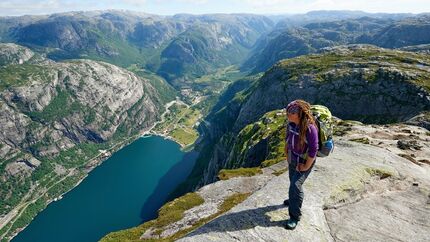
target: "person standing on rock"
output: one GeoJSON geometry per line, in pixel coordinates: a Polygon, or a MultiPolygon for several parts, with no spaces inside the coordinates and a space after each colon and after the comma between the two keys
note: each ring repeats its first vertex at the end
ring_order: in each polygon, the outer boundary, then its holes
{"type": "Polygon", "coordinates": [[[301,212],[301,208],[304,197],[303,184],[310,173],[314,165],[318,148],[318,129],[310,110],[310,104],[303,100],[295,100],[288,104],[287,109],[288,124],[286,138],[285,152],[289,166],[289,178],[290,182],[289,191],[289,198],[283,202],[284,204],[289,207],[289,214],[290,218],[286,222],[286,229],[294,229],[297,225],[302,214],[301,212]]]}

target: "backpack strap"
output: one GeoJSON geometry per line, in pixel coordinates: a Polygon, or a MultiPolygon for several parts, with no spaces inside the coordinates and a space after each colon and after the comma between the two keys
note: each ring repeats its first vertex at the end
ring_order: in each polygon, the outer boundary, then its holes
{"type": "MultiPolygon", "coordinates": [[[[307,150],[302,154],[300,154],[290,150],[289,148],[288,153],[288,157],[290,157],[292,153],[306,161],[308,156],[308,150],[310,148],[307,148],[307,150]]],[[[299,133],[291,129],[290,124],[291,123],[288,123],[287,128],[287,132],[286,141],[288,141],[288,135],[290,132],[296,135],[299,135],[299,133]]],[[[305,140],[306,145],[308,143],[306,139],[305,140]]],[[[290,159],[289,161],[291,162],[291,159],[289,158],[290,159]]],[[[310,132],[310,128],[308,128],[309,130],[310,132]]],[[[294,144],[294,139],[293,142],[294,144]]]]}

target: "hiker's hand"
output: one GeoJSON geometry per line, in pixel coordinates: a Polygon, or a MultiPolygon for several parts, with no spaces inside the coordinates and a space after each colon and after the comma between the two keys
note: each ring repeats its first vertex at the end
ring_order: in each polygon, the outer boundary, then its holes
{"type": "Polygon", "coordinates": [[[305,164],[299,163],[298,165],[297,163],[296,170],[302,172],[306,171],[311,167],[309,167],[305,164]]]}
{"type": "Polygon", "coordinates": [[[296,166],[296,170],[302,172],[306,171],[311,168],[314,161],[315,161],[315,157],[307,157],[307,159],[305,163],[298,163],[297,168],[296,166]]]}

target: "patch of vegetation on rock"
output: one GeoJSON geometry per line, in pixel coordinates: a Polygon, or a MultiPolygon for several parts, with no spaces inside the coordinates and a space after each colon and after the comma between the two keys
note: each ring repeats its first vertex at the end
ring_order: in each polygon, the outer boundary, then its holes
{"type": "Polygon", "coordinates": [[[258,174],[262,174],[262,171],[260,167],[254,167],[250,168],[246,168],[230,169],[222,169],[218,174],[218,178],[221,180],[227,180],[234,177],[253,176],[258,174]]]}
{"type": "Polygon", "coordinates": [[[370,144],[370,142],[369,138],[365,137],[361,137],[363,138],[354,138],[349,140],[352,141],[361,143],[366,144],[370,144]]]}
{"type": "Polygon", "coordinates": [[[196,193],[188,193],[183,196],[175,199],[172,201],[167,203],[160,208],[158,212],[158,217],[155,219],[144,223],[138,226],[133,228],[110,233],[100,240],[103,242],[110,241],[134,241],[140,240],[141,235],[148,229],[152,228],[155,229],[157,234],[161,234],[163,227],[170,224],[180,220],[183,216],[184,212],[185,211],[201,204],[204,203],[204,199],[196,193]]]}

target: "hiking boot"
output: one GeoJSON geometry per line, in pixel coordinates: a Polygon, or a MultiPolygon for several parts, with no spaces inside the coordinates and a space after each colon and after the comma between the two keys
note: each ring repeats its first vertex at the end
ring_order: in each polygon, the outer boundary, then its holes
{"type": "Polygon", "coordinates": [[[286,221],[286,226],[285,224],[286,229],[292,230],[295,229],[296,225],[297,227],[298,221],[296,220],[291,218],[286,221]]]}
{"type": "Polygon", "coordinates": [[[285,199],[283,203],[285,206],[289,206],[289,199],[286,199],[286,201],[285,199]]]}

